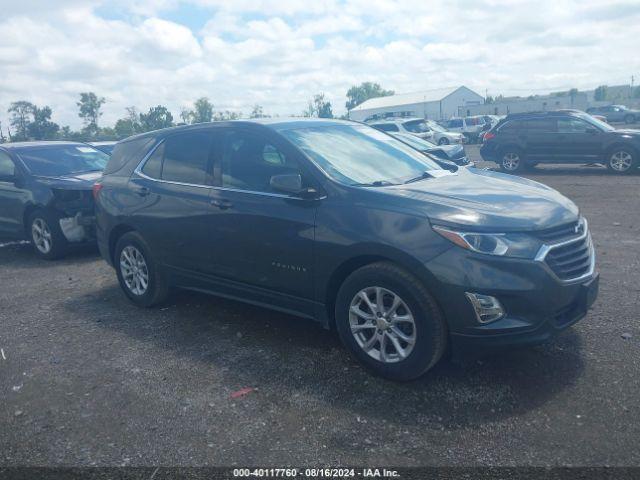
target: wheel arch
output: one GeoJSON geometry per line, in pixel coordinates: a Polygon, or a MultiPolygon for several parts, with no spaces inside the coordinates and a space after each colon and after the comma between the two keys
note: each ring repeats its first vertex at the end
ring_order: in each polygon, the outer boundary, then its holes
{"type": "Polygon", "coordinates": [[[115,264],[114,260],[115,248],[118,241],[124,234],[137,230],[131,226],[127,224],[120,224],[115,227],[110,231],[108,239],[108,252],[109,258],[113,264],[115,264]]]}

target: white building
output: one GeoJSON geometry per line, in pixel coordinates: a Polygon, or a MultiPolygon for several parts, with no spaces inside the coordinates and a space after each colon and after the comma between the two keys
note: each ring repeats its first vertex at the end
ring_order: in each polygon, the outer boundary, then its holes
{"type": "Polygon", "coordinates": [[[371,118],[377,118],[393,116],[419,117],[436,120],[447,119],[458,115],[468,107],[483,104],[485,99],[480,95],[466,87],[462,86],[457,88],[448,88],[374,98],[368,100],[357,106],[348,112],[349,119],[360,121],[365,121],[371,118]]]}

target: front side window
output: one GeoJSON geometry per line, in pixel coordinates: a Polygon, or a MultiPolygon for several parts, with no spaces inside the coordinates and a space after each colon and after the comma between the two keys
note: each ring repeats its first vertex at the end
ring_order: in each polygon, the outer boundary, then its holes
{"type": "Polygon", "coordinates": [[[463,121],[460,119],[453,119],[455,120],[450,120],[448,123],[448,128],[459,128],[463,127],[463,121]]]}
{"type": "Polygon", "coordinates": [[[426,171],[441,170],[438,165],[416,150],[396,139],[367,126],[357,125],[334,125],[330,126],[283,130],[282,134],[305,153],[330,177],[339,182],[349,185],[367,185],[379,182],[398,183],[420,175],[426,171]]]}
{"type": "Polygon", "coordinates": [[[548,118],[539,118],[535,119],[526,120],[524,123],[525,128],[533,133],[548,133],[556,131],[556,120],[548,118]]]}
{"type": "Polygon", "coordinates": [[[429,131],[429,128],[424,121],[420,120],[413,120],[415,121],[410,121],[403,124],[404,128],[408,131],[414,133],[423,133],[429,131]]]}
{"type": "Polygon", "coordinates": [[[187,132],[189,133],[175,134],[165,139],[155,150],[143,166],[142,173],[152,178],[181,183],[196,185],[205,185],[209,184],[211,168],[210,159],[212,151],[213,135],[208,132],[187,132]]]}
{"type": "Polygon", "coordinates": [[[577,119],[569,118],[559,118],[557,122],[558,122],[558,133],[585,133],[589,129],[589,125],[585,121],[577,119]]]}
{"type": "Polygon", "coordinates": [[[221,185],[224,187],[259,192],[275,193],[270,184],[271,177],[276,175],[293,174],[298,174],[302,175],[297,161],[286,155],[279,149],[261,136],[249,132],[240,131],[229,133],[224,140],[221,167],[221,185]]]}
{"type": "Polygon", "coordinates": [[[376,128],[379,130],[386,132],[398,132],[399,130],[398,126],[394,124],[377,124],[379,125],[374,125],[374,128],[376,128]]]}
{"type": "Polygon", "coordinates": [[[15,166],[12,160],[8,154],[4,152],[0,151],[0,177],[9,177],[14,176],[15,172],[15,166]]]}

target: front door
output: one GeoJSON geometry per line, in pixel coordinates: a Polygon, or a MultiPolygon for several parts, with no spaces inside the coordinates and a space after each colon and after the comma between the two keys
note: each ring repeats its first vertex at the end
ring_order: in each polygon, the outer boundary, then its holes
{"type": "Polygon", "coordinates": [[[558,118],[558,131],[564,138],[563,145],[559,151],[561,160],[573,163],[579,163],[587,161],[596,161],[601,158],[602,150],[602,133],[591,124],[581,119],[573,117],[558,118]]]}
{"type": "Polygon", "coordinates": [[[301,313],[313,314],[309,303],[313,297],[313,252],[317,201],[305,200],[275,191],[270,187],[270,178],[275,175],[298,173],[303,177],[303,185],[310,186],[309,176],[302,171],[296,152],[287,145],[248,130],[240,129],[228,129],[225,134],[220,164],[216,168],[216,187],[212,189],[211,200],[218,213],[212,223],[212,239],[216,245],[214,262],[220,275],[265,294],[264,301],[288,307],[301,313]]]}

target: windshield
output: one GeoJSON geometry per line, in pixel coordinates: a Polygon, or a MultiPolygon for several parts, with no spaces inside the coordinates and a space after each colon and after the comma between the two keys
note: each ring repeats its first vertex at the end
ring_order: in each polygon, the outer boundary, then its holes
{"type": "Polygon", "coordinates": [[[581,115],[581,119],[582,118],[596,127],[605,131],[612,131],[616,129],[610,125],[609,124],[594,117],[590,115],[581,115]]]}
{"type": "Polygon", "coordinates": [[[360,185],[400,183],[430,170],[442,170],[439,166],[416,150],[389,135],[367,126],[359,125],[334,125],[323,127],[316,127],[286,130],[280,132],[304,152],[333,179],[348,185],[360,185]]]}
{"type": "Polygon", "coordinates": [[[32,174],[43,176],[63,176],[78,173],[93,171],[100,171],[104,169],[109,159],[108,155],[88,145],[60,145],[58,146],[27,148],[19,149],[17,152],[20,158],[32,174]]]}
{"type": "Polygon", "coordinates": [[[425,123],[433,130],[440,133],[444,133],[448,132],[447,130],[435,122],[429,121],[425,123]]]}
{"type": "Polygon", "coordinates": [[[421,151],[427,150],[438,147],[436,145],[428,141],[422,139],[413,135],[401,134],[396,134],[395,137],[414,148],[421,151]]]}

